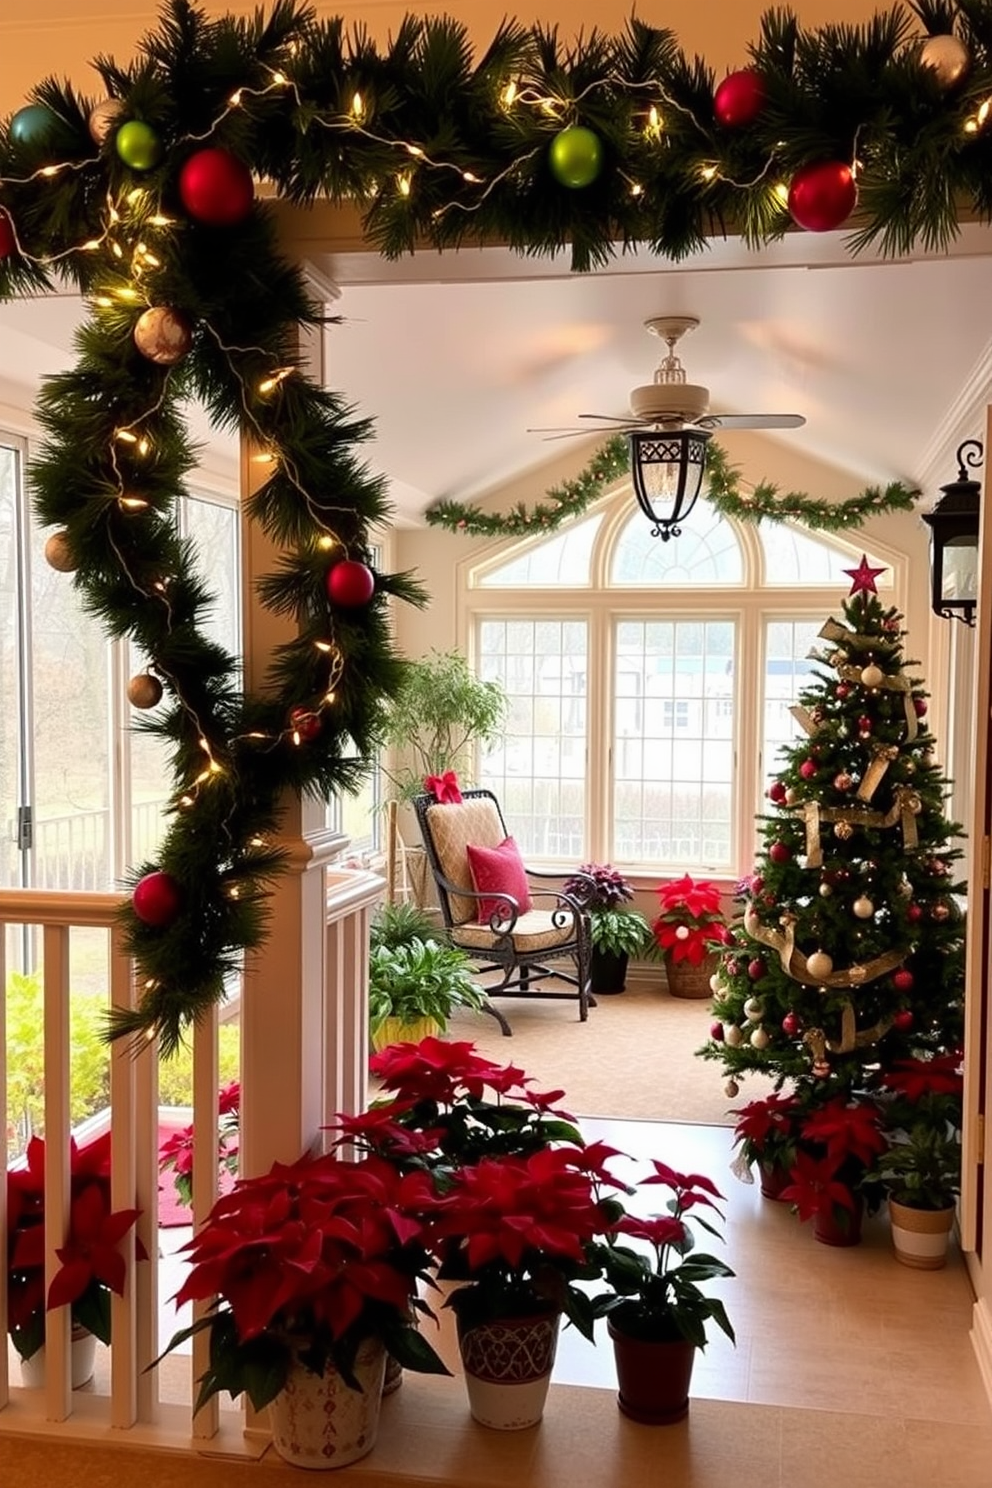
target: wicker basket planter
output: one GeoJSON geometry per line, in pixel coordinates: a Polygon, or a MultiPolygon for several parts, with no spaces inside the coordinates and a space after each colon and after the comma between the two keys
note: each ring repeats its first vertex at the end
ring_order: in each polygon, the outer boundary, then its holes
{"type": "Polygon", "coordinates": [[[709,999],[713,996],[710,980],[716,970],[718,959],[717,955],[709,955],[697,966],[686,960],[675,962],[670,955],[666,953],[664,960],[668,990],[672,996],[687,999],[709,999]]]}

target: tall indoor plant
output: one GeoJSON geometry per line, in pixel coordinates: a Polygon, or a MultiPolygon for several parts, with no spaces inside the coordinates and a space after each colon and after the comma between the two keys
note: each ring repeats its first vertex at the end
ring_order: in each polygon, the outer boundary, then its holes
{"type": "Polygon", "coordinates": [[[681,1174],[662,1162],[653,1159],[654,1173],[643,1180],[643,1185],[662,1185],[671,1191],[666,1213],[645,1217],[624,1212],[615,1222],[607,1242],[597,1244],[594,1254],[610,1290],[593,1299],[597,1316],[606,1316],[617,1364],[621,1412],[646,1424],[669,1424],[688,1414],[690,1381],[696,1350],[707,1346],[707,1323],[714,1322],[733,1342],[735,1335],[721,1300],[704,1294],[699,1282],[734,1276],[733,1271],[718,1258],[695,1251],[695,1238],[686,1216],[693,1210],[695,1223],[713,1235],[719,1232],[697,1212],[702,1208],[721,1214],[716,1203],[723,1195],[704,1174],[681,1174]],[[636,1249],[619,1241],[627,1237],[644,1246],[636,1249]]]}

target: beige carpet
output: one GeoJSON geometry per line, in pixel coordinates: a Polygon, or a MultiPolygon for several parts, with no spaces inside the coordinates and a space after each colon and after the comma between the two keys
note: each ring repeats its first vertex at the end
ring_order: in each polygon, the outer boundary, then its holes
{"type": "Polygon", "coordinates": [[[513,1028],[512,1038],[503,1037],[494,1018],[462,1012],[451,1021],[448,1037],[472,1040],[485,1056],[520,1065],[544,1088],[564,1088],[566,1106],[574,1115],[719,1124],[734,1124],[728,1108],[770,1091],[773,1082],[758,1076],[747,1077],[737,1098],[726,1097],[721,1064],[697,1057],[694,1052],[707,1038],[711,1018],[708,1001],[676,999],[668,994],[660,970],[657,983],[631,984],[623,994],[600,997],[584,1025],[578,1021],[577,1003],[503,998],[496,1003],[513,1028]]]}

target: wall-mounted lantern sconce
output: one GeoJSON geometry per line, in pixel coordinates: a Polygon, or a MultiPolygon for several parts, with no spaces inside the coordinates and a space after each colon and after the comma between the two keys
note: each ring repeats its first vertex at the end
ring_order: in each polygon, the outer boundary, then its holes
{"type": "Polygon", "coordinates": [[[932,607],[935,613],[946,618],[959,618],[970,626],[974,625],[977,602],[979,514],[981,486],[978,481],[967,477],[966,470],[983,464],[984,449],[980,441],[973,439],[962,442],[957,451],[959,471],[957,480],[942,486],[943,495],[931,512],[924,514],[922,519],[931,529],[931,561],[932,607]]]}
{"type": "Polygon", "coordinates": [[[657,428],[632,432],[628,436],[632,482],[639,506],[652,524],[652,534],[666,541],[681,534],[681,523],[693,508],[701,487],[710,432],[699,428],[671,430],[657,428]]]}

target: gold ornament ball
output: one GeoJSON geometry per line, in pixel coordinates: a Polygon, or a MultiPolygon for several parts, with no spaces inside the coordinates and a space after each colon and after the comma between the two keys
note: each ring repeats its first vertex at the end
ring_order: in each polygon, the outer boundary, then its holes
{"type": "Polygon", "coordinates": [[[729,1047],[734,1048],[739,1047],[743,1040],[743,1033],[741,1028],[735,1024],[725,1024],[724,1029],[724,1041],[729,1047]]]}
{"type": "Polygon", "coordinates": [[[833,893],[833,889],[830,883],[826,882],[821,882],[818,890],[820,897],[827,898],[831,897],[833,893]]]}
{"type": "Polygon", "coordinates": [[[845,821],[840,821],[835,824],[834,829],[834,835],[839,839],[845,841],[849,840],[853,836],[854,828],[850,823],[845,821]]]}
{"type": "Polygon", "coordinates": [[[723,983],[721,978],[718,973],[714,973],[709,979],[709,986],[711,991],[715,994],[719,995],[723,988],[723,983]]]}
{"type": "Polygon", "coordinates": [[[875,909],[873,902],[866,896],[861,896],[854,901],[852,906],[853,912],[856,917],[860,919],[869,919],[874,915],[875,909]]]}
{"type": "Polygon", "coordinates": [[[729,1078],[724,1087],[724,1093],[727,1098],[734,1099],[739,1093],[739,1084],[734,1080],[729,1078]]]}
{"type": "Polygon", "coordinates": [[[801,799],[800,792],[792,787],[786,789],[785,802],[788,805],[795,805],[801,799]]]}
{"type": "Polygon", "coordinates": [[[163,692],[162,684],[157,677],[147,673],[137,675],[131,678],[127,686],[127,696],[132,705],[141,709],[147,709],[154,708],[161,700],[163,692]]]}
{"type": "Polygon", "coordinates": [[[116,126],[121,116],[123,106],[120,99],[106,99],[96,104],[88,117],[88,128],[92,139],[97,145],[102,146],[116,126]]]}
{"type": "Polygon", "coordinates": [[[750,1043],[753,1048],[760,1050],[767,1048],[770,1041],[769,1033],[762,1027],[758,1027],[750,1034],[750,1043]]]}
{"type": "Polygon", "coordinates": [[[884,674],[880,668],[872,663],[862,669],[860,676],[861,683],[865,686],[871,688],[878,688],[884,679],[884,674]]]}
{"type": "Polygon", "coordinates": [[[190,350],[192,343],[192,329],[187,318],[182,312],[167,306],[156,306],[145,311],[135,324],[133,335],[136,346],[145,357],[159,365],[172,365],[179,362],[190,350]]]}
{"type": "Polygon", "coordinates": [[[758,1022],[763,1014],[763,1005],[759,999],[749,998],[744,1005],[744,1012],[748,1019],[753,1022],[758,1022]]]}
{"type": "Polygon", "coordinates": [[[62,530],[51,535],[46,542],[44,550],[44,555],[47,562],[54,570],[64,573],[74,572],[78,566],[76,558],[69,543],[68,535],[62,530]]]}
{"type": "Polygon", "coordinates": [[[921,47],[919,57],[921,64],[931,70],[942,89],[949,90],[962,80],[970,64],[970,54],[964,42],[954,35],[936,35],[928,38],[921,47]]]}
{"type": "Polygon", "coordinates": [[[829,976],[833,970],[833,962],[829,954],[822,950],[816,950],[807,959],[807,969],[810,975],[818,979],[829,976]]]}

